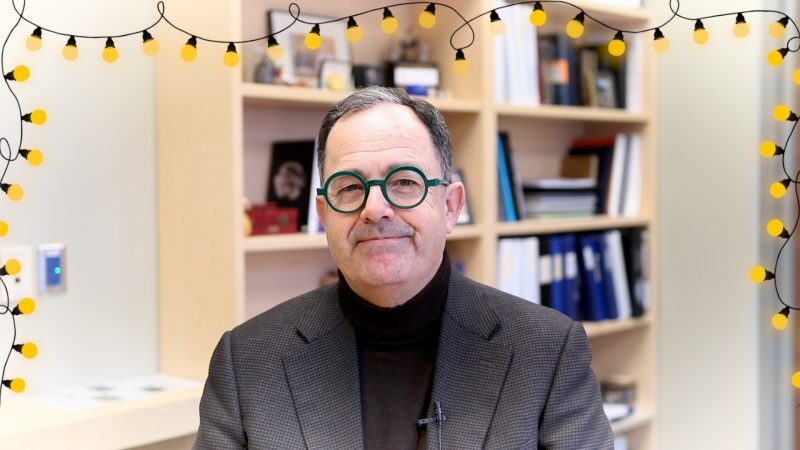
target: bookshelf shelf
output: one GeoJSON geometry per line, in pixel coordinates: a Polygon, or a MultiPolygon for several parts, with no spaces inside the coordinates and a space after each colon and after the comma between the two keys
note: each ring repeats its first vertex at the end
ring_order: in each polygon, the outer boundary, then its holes
{"type": "Polygon", "coordinates": [[[598,322],[581,322],[587,334],[590,339],[605,336],[617,334],[650,326],[652,322],[650,314],[640,318],[635,318],[620,320],[613,320],[598,322]]]}
{"type": "MultiPolygon", "coordinates": [[[[296,233],[294,234],[283,234],[251,236],[244,239],[243,249],[247,253],[291,251],[300,250],[315,250],[327,248],[327,241],[324,233],[317,234],[313,235],[304,233],[296,233]]],[[[483,232],[481,227],[477,225],[457,225],[452,234],[448,236],[448,241],[459,240],[475,239],[481,237],[483,232]]]]}
{"type": "Polygon", "coordinates": [[[501,104],[496,106],[496,110],[499,117],[506,117],[527,118],[560,121],[572,121],[602,123],[611,123],[640,125],[648,123],[650,117],[644,113],[635,113],[620,109],[573,106],[543,105],[539,106],[529,106],[509,104],[501,104]]]}
{"type": "Polygon", "coordinates": [[[626,434],[644,427],[650,425],[655,418],[655,414],[650,411],[640,411],[642,410],[634,412],[631,416],[616,422],[612,422],[612,429],[615,435],[621,435],[626,434]]]}
{"type": "Polygon", "coordinates": [[[649,225],[650,220],[642,217],[630,218],[622,218],[603,216],[589,216],[591,217],[568,219],[549,219],[527,220],[516,222],[504,222],[496,224],[499,237],[511,236],[586,231],[621,228],[636,227],[644,227],[649,225]]]}
{"type": "MultiPolygon", "coordinates": [[[[293,108],[303,107],[314,108],[327,108],[347,96],[350,92],[339,92],[310,88],[262,84],[258,83],[242,83],[241,92],[245,105],[252,106],[289,106],[293,108]]],[[[425,98],[442,112],[453,113],[478,113],[481,109],[481,103],[478,99],[434,98],[425,98]]]]}

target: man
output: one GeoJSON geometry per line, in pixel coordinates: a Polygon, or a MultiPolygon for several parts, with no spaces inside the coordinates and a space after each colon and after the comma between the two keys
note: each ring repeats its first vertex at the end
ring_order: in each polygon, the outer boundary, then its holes
{"type": "Polygon", "coordinates": [[[613,449],[611,429],[602,409],[598,385],[590,366],[591,355],[584,329],[561,314],[477,283],[452,270],[444,244],[464,204],[464,185],[450,181],[452,158],[449,135],[442,115],[429,104],[388,88],[370,88],[357,92],[333,107],[324,118],[317,143],[322,184],[315,204],[326,231],[330,252],[340,271],[339,283],[293,298],[224,334],[214,353],[200,408],[201,423],[195,448],[200,449],[502,449],[613,449]]]}

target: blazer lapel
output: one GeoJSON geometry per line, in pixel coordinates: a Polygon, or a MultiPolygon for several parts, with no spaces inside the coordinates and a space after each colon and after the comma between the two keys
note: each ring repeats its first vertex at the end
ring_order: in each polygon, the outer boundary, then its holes
{"type": "Polygon", "coordinates": [[[297,329],[299,334],[308,343],[303,350],[286,358],[284,364],[288,383],[304,438],[308,449],[362,449],[363,445],[357,348],[354,331],[342,314],[337,301],[335,289],[331,289],[326,297],[321,298],[317,305],[306,318],[299,323],[297,329]]]}
{"type": "Polygon", "coordinates": [[[490,341],[499,326],[499,318],[463,275],[453,271],[443,318],[428,417],[434,417],[434,401],[439,401],[445,420],[438,430],[436,424],[428,425],[427,450],[438,450],[438,438],[437,433],[441,433],[442,448],[482,448],[501,392],[512,357],[511,351],[499,344],[490,341]]]}

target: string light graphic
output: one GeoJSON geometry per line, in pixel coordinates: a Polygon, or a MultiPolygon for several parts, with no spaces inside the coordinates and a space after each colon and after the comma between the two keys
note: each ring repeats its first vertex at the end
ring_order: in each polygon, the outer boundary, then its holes
{"type": "MultiPolygon", "coordinates": [[[[0,48],[0,73],[19,110],[20,123],[19,142],[12,147],[5,137],[0,136],[0,155],[6,163],[0,179],[0,191],[11,201],[21,201],[24,192],[21,186],[6,181],[10,164],[21,157],[34,167],[43,163],[43,152],[37,148],[23,148],[25,126],[41,126],[47,122],[47,113],[36,105],[26,105],[25,111],[11,84],[20,83],[35,75],[25,66],[17,66],[7,72],[5,65],[5,49],[12,34],[24,22],[32,27],[24,46],[30,51],[40,51],[44,41],[63,42],[62,55],[66,61],[76,62],[81,55],[79,50],[81,41],[103,39],[105,44],[100,57],[110,65],[124,57],[115,46],[119,40],[134,36],[141,37],[142,52],[150,58],[161,51],[154,29],[159,24],[165,24],[186,37],[186,42],[175,54],[189,64],[196,59],[200,51],[218,51],[220,60],[227,67],[234,68],[240,65],[239,49],[243,44],[263,42],[266,55],[275,62],[285,56],[280,43],[283,33],[296,25],[306,29],[305,45],[312,50],[320,48],[325,36],[321,26],[346,20],[345,38],[354,45],[362,41],[363,31],[356,21],[366,15],[380,12],[380,29],[391,36],[402,25],[392,11],[413,6],[418,14],[418,26],[427,29],[436,27],[444,9],[458,17],[460,24],[451,32],[449,44],[453,52],[452,69],[457,75],[466,75],[471,70],[466,50],[475,43],[476,34],[473,25],[478,20],[488,21],[491,35],[501,36],[507,28],[502,18],[504,9],[512,7],[530,7],[529,23],[533,27],[542,27],[549,19],[547,9],[567,8],[572,19],[563,24],[564,33],[575,40],[584,35],[588,21],[607,29],[609,54],[617,58],[626,53],[625,35],[653,32],[652,49],[657,53],[668,52],[669,46],[666,31],[691,34],[697,45],[704,45],[712,38],[705,24],[717,19],[725,20],[736,38],[746,38],[751,32],[747,18],[757,14],[776,15],[767,32],[775,39],[783,39],[790,24],[794,33],[783,45],[770,51],[765,58],[769,66],[780,67],[788,56],[800,50],[800,30],[795,22],[781,11],[757,9],[697,17],[680,15],[680,0],[669,0],[670,17],[662,23],[646,29],[624,29],[608,24],[570,1],[546,0],[511,2],[467,19],[452,5],[435,2],[407,2],[390,4],[320,22],[303,20],[299,3],[290,3],[287,9],[293,20],[286,26],[269,34],[242,40],[223,40],[213,39],[181,27],[168,18],[164,0],[156,4],[157,17],[149,26],[129,32],[107,35],[84,35],[61,32],[32,21],[24,16],[25,0],[21,0],[21,9],[11,0],[18,17],[0,48]]],[[[770,195],[781,199],[793,185],[799,215],[790,231],[777,218],[768,224],[767,232],[783,241],[771,272],[762,265],[751,268],[750,278],[755,282],[773,281],[778,299],[782,306],[771,322],[777,330],[788,326],[790,313],[798,308],[788,304],[781,297],[778,285],[778,268],[782,251],[794,235],[800,220],[800,172],[793,177],[786,171],[785,154],[794,132],[799,118],[788,106],[780,105],[773,110],[776,120],[793,123],[783,148],[768,140],[761,144],[760,153],[767,158],[781,156],[785,178],[771,184],[770,195]]],[[[11,259],[0,268],[0,282],[5,292],[5,302],[0,304],[0,316],[10,315],[12,319],[14,340],[0,374],[2,386],[18,393],[25,389],[25,382],[18,378],[6,379],[6,369],[12,353],[16,352],[26,358],[35,357],[39,350],[33,342],[16,343],[16,316],[31,314],[36,306],[32,299],[22,299],[12,307],[4,277],[24,269],[11,259]]],[[[8,235],[10,228],[6,222],[0,220],[0,237],[8,235]]],[[[800,68],[793,73],[793,81],[800,86],[800,68]]],[[[793,378],[793,383],[800,388],[800,371],[793,378]]],[[[0,405],[3,390],[0,386],[0,405]]]]}

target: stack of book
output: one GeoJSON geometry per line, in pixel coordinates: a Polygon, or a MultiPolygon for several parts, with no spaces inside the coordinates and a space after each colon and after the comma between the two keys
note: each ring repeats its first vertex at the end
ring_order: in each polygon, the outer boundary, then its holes
{"type": "Polygon", "coordinates": [[[521,298],[553,308],[575,320],[596,321],[615,319],[623,319],[642,316],[648,310],[647,231],[640,229],[621,229],[596,233],[562,234],[500,239],[498,243],[498,288],[521,298]]]}
{"type": "Polygon", "coordinates": [[[497,161],[498,173],[498,220],[510,222],[526,219],[554,218],[599,215],[636,217],[640,211],[642,183],[642,144],[640,135],[619,134],[608,136],[579,138],[573,141],[561,161],[559,177],[524,181],[515,154],[510,147],[508,133],[500,132],[498,136],[497,161]]]}

